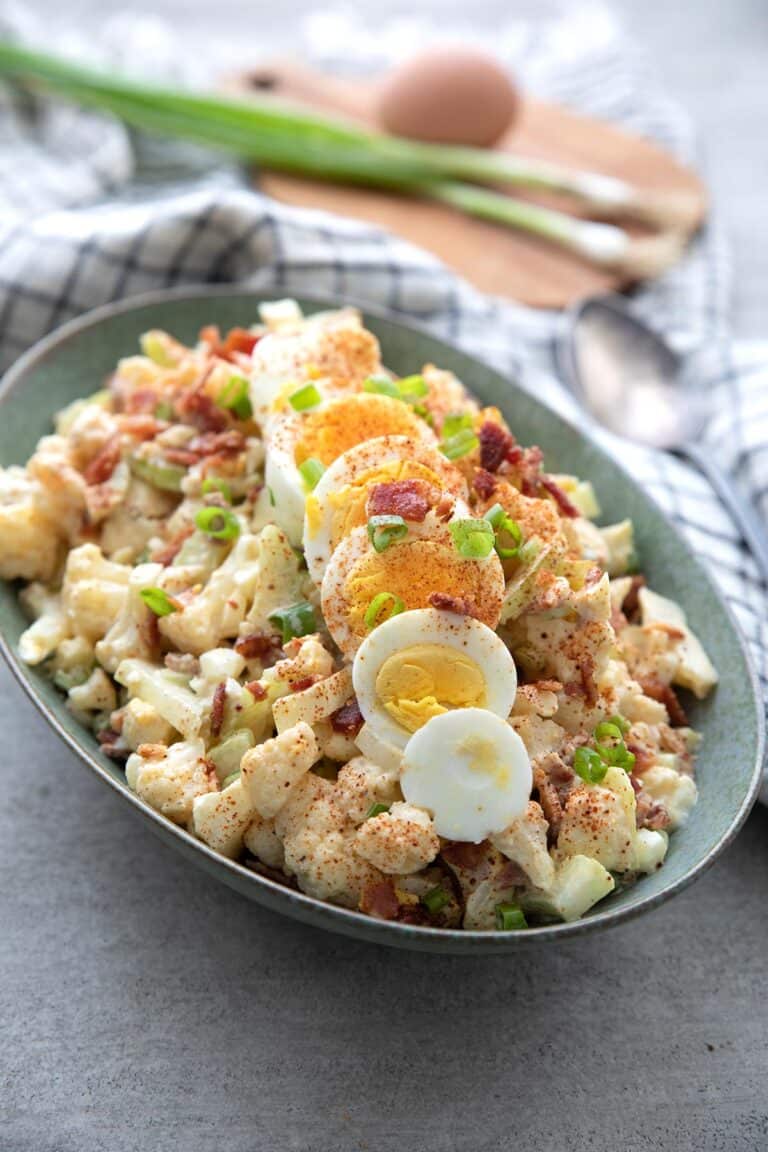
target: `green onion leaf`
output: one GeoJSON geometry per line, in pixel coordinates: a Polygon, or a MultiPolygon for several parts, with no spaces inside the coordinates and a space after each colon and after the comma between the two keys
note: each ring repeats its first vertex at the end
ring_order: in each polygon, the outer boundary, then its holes
{"type": "Polygon", "coordinates": [[[363,383],[363,391],[370,393],[384,395],[407,403],[411,403],[427,395],[429,390],[425,380],[422,375],[413,375],[397,380],[393,380],[381,373],[367,378],[363,383]]]}
{"type": "Polygon", "coordinates": [[[320,404],[322,397],[315,384],[309,383],[304,386],[293,393],[289,397],[289,401],[294,410],[300,412],[306,411],[316,407],[320,404]]]}
{"type": "Polygon", "coordinates": [[[374,375],[367,378],[363,383],[363,391],[368,393],[384,395],[394,399],[402,399],[398,386],[395,381],[384,375],[374,375]]]}
{"type": "Polygon", "coordinates": [[[620,731],[622,736],[624,736],[629,732],[631,725],[625,718],[617,714],[615,714],[610,717],[608,722],[616,726],[620,731]]]}
{"type": "Polygon", "coordinates": [[[416,398],[422,398],[428,394],[429,390],[428,386],[422,375],[416,374],[402,378],[396,382],[397,389],[401,397],[405,399],[416,398]]]}
{"type": "Polygon", "coordinates": [[[161,460],[150,459],[142,456],[135,455],[130,457],[128,462],[130,470],[135,476],[152,486],[164,491],[180,493],[182,482],[186,475],[186,469],[180,466],[167,463],[161,460]]]}
{"type": "Polygon", "coordinates": [[[494,547],[494,536],[492,526],[484,519],[459,519],[448,524],[455,545],[461,556],[465,558],[484,558],[490,555],[494,547]]]}
{"type": "Polygon", "coordinates": [[[474,427],[474,423],[472,415],[468,413],[448,413],[444,419],[442,427],[442,435],[445,440],[449,440],[462,432],[473,431],[474,427]]]}
{"type": "Polygon", "coordinates": [[[620,741],[622,737],[621,729],[611,721],[601,722],[594,730],[594,737],[597,742],[601,743],[606,740],[611,740],[620,741]]]}
{"type": "Polygon", "coordinates": [[[310,491],[314,489],[324,473],[325,469],[322,463],[318,460],[314,458],[308,458],[298,466],[298,470],[306,486],[310,491]]]}
{"type": "Polygon", "coordinates": [[[368,535],[374,549],[377,553],[383,552],[396,540],[404,538],[409,533],[404,518],[398,515],[379,515],[370,518],[367,525],[368,535]]]}
{"type": "Polygon", "coordinates": [[[498,555],[503,559],[518,557],[523,539],[523,533],[518,523],[505,514],[496,528],[496,537],[495,548],[498,555]],[[499,537],[503,534],[509,536],[514,543],[511,547],[500,544],[499,537]]]}
{"type": "Polygon", "coordinates": [[[367,629],[371,630],[381,623],[405,611],[404,601],[393,593],[381,592],[372,599],[365,613],[364,620],[367,629]],[[386,609],[386,614],[383,619],[379,618],[386,609]]]}
{"type": "Polygon", "coordinates": [[[179,610],[179,605],[164,589],[157,587],[148,587],[140,590],[140,596],[145,605],[157,616],[162,617],[173,613],[179,610]]]}
{"type": "Polygon", "coordinates": [[[229,484],[224,480],[218,477],[213,476],[204,478],[201,486],[201,490],[204,496],[216,492],[220,493],[228,503],[232,504],[232,490],[229,484]]]}
{"type": "Polygon", "coordinates": [[[574,757],[573,766],[576,773],[587,783],[598,784],[604,779],[608,766],[595,750],[581,745],[576,750],[574,757]]]}
{"type": "Polygon", "coordinates": [[[174,416],[174,410],[172,405],[166,401],[161,401],[155,406],[154,414],[156,419],[169,422],[173,420],[174,416]]]}
{"type": "Polygon", "coordinates": [[[217,404],[222,408],[233,411],[236,417],[241,420],[249,420],[252,416],[252,408],[249,396],[249,388],[248,381],[245,377],[238,375],[233,375],[217,398],[217,404]]]}
{"type": "Polygon", "coordinates": [[[268,620],[281,629],[283,645],[294,638],[314,633],[317,629],[314,607],[308,601],[302,601],[284,608],[278,609],[268,615],[268,620]]]}
{"type": "Polygon", "coordinates": [[[366,814],[364,819],[367,820],[388,812],[391,809],[389,805],[377,802],[372,804],[366,814]]]}
{"type": "Polygon", "coordinates": [[[479,445],[479,441],[472,429],[467,428],[443,440],[439,445],[439,449],[446,458],[452,461],[460,458],[474,451],[479,445]]]}
{"type": "Polygon", "coordinates": [[[236,515],[229,510],[216,507],[204,507],[198,511],[195,517],[195,524],[203,532],[213,539],[228,541],[237,538],[240,532],[240,524],[236,515]]]}
{"type": "Polygon", "coordinates": [[[421,902],[430,914],[436,914],[451,901],[451,895],[442,886],[438,885],[430,890],[421,897],[421,902]]]}
{"type": "Polygon", "coordinates": [[[518,905],[511,903],[499,903],[495,909],[495,926],[498,931],[511,931],[523,929],[528,927],[525,916],[522,910],[518,905]]]}

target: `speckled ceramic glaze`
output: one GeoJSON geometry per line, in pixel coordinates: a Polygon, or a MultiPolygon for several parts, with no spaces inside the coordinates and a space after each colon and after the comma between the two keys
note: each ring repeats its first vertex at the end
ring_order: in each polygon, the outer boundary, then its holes
{"type": "MultiPolygon", "coordinates": [[[[223,858],[143,804],[129,791],[120,767],[102,755],[94,739],[67,713],[63,698],[42,673],[19,664],[16,645],[25,625],[14,586],[0,585],[0,637],[4,651],[21,683],[58,733],[105,782],[118,791],[170,846],[250,899],[312,924],[379,943],[430,951],[481,954],[507,952],[545,938],[554,944],[647,910],[678,891],[713,862],[739,829],[756,795],[762,760],[762,712],[752,671],[734,622],[703,569],[651,499],[588,438],[493,370],[430,335],[366,310],[366,323],[379,338],[387,365],[404,375],[431,361],[455,372],[482,401],[500,407],[521,443],[539,443],[549,469],[576,473],[594,482],[606,523],[630,516],[635,523],[638,551],[653,587],[682,603],[720,673],[721,683],[709,701],[691,707],[692,721],[705,735],[697,770],[700,798],[686,827],[673,834],[665,866],[625,892],[608,897],[579,922],[542,927],[515,934],[442,931],[379,921],[311,899],[223,858]]],[[[249,292],[207,289],[157,295],[102,309],[59,330],[25,356],[5,378],[0,409],[0,464],[25,463],[40,436],[50,431],[52,414],[67,403],[96,390],[119,357],[135,353],[139,334],[151,327],[162,328],[191,343],[202,325],[214,322],[223,328],[254,323],[260,296],[249,292]]],[[[305,300],[305,311],[334,306],[331,301],[305,300]]]]}

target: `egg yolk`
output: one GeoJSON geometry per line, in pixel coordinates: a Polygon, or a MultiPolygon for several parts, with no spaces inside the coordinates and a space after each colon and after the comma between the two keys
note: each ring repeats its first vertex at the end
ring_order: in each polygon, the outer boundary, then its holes
{"type": "Polygon", "coordinates": [[[422,439],[425,425],[406,403],[392,398],[374,394],[360,393],[332,401],[308,413],[302,422],[301,433],[295,447],[295,460],[297,467],[309,458],[316,459],[327,467],[346,451],[370,439],[386,435],[401,435],[422,439]]]}
{"type": "Polygon", "coordinates": [[[469,767],[471,772],[492,777],[499,787],[504,787],[509,783],[510,775],[509,768],[499,759],[497,746],[494,740],[488,738],[475,733],[471,733],[463,739],[457,747],[457,752],[467,755],[470,759],[469,767]]]}
{"type": "Polygon", "coordinates": [[[414,732],[432,718],[454,708],[473,707],[484,707],[486,702],[486,688],[485,679],[479,666],[465,654],[445,645],[437,644],[419,644],[394,654],[383,663],[376,677],[376,691],[389,715],[401,726],[410,732],[414,732]]]}
{"type": "Polygon", "coordinates": [[[370,488],[376,484],[411,479],[419,479],[425,481],[442,491],[442,481],[432,470],[415,461],[393,461],[376,469],[372,469],[356,479],[355,484],[348,485],[329,495],[329,502],[334,510],[331,529],[331,545],[332,549],[355,528],[367,523],[366,504],[370,488]]]}

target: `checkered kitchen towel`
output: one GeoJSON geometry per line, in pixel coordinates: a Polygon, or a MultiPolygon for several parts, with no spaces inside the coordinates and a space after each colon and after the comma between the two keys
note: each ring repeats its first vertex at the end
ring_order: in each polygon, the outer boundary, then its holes
{"type": "MultiPolygon", "coordinates": [[[[241,170],[196,148],[131,137],[122,126],[102,117],[53,104],[32,106],[0,88],[0,356],[3,367],[52,328],[92,307],[152,289],[197,282],[236,282],[283,295],[305,291],[367,300],[416,319],[492,363],[568,413],[574,405],[553,375],[553,344],[560,317],[485,298],[427,254],[368,225],[317,212],[284,207],[251,190],[241,170]]],[[[709,349],[714,416],[706,432],[713,449],[768,514],[768,346],[730,347],[727,338],[727,263],[715,221],[676,270],[639,294],[634,305],[681,349],[709,349]]],[[[683,158],[694,159],[690,128],[679,108],[659,94],[603,7],[593,4],[564,19],[531,27],[513,23],[499,31],[493,45],[529,89],[657,139],[683,158]]],[[[673,518],[707,564],[717,554],[713,572],[743,628],[768,695],[768,634],[764,587],[729,518],[701,474],[671,456],[621,445],[622,458],[673,518]]],[[[299,47],[326,67],[381,66],[430,37],[434,31],[416,18],[373,30],[348,14],[326,12],[309,20],[299,47]]],[[[145,72],[181,82],[177,42],[165,27],[127,15],[106,20],[98,45],[72,44],[77,53],[128,67],[140,59],[145,72]]],[[[186,52],[184,57],[232,68],[237,46],[206,42],[205,53],[186,52]]],[[[11,31],[39,44],[49,37],[20,10],[4,14],[11,31]]],[[[473,40],[472,29],[453,29],[451,39],[473,40]]]]}

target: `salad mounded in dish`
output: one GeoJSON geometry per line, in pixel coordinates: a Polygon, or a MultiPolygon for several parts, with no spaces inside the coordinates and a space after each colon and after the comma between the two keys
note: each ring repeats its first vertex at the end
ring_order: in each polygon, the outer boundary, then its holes
{"type": "Polygon", "coordinates": [[[311,895],[385,919],[442,928],[517,930],[541,921],[577,919],[616,888],[663,865],[670,834],[696,803],[693,761],[699,737],[688,725],[678,689],[705,697],[717,674],[679,606],[648,588],[637,566],[630,520],[598,528],[599,506],[589,481],[547,472],[539,448],[520,446],[497,408],[481,408],[453,375],[429,364],[403,379],[384,368],[378,343],[352,308],[304,317],[291,300],[261,308],[261,322],[249,330],[204,328],[193,348],[158,330],[143,335],[140,354],[121,360],[102,390],[62,411],[26,466],[0,469],[0,576],[25,582],[20,597],[32,621],[19,642],[22,660],[45,668],[107,755],[124,763],[127,783],[143,801],[221,853],[311,895]]]}

